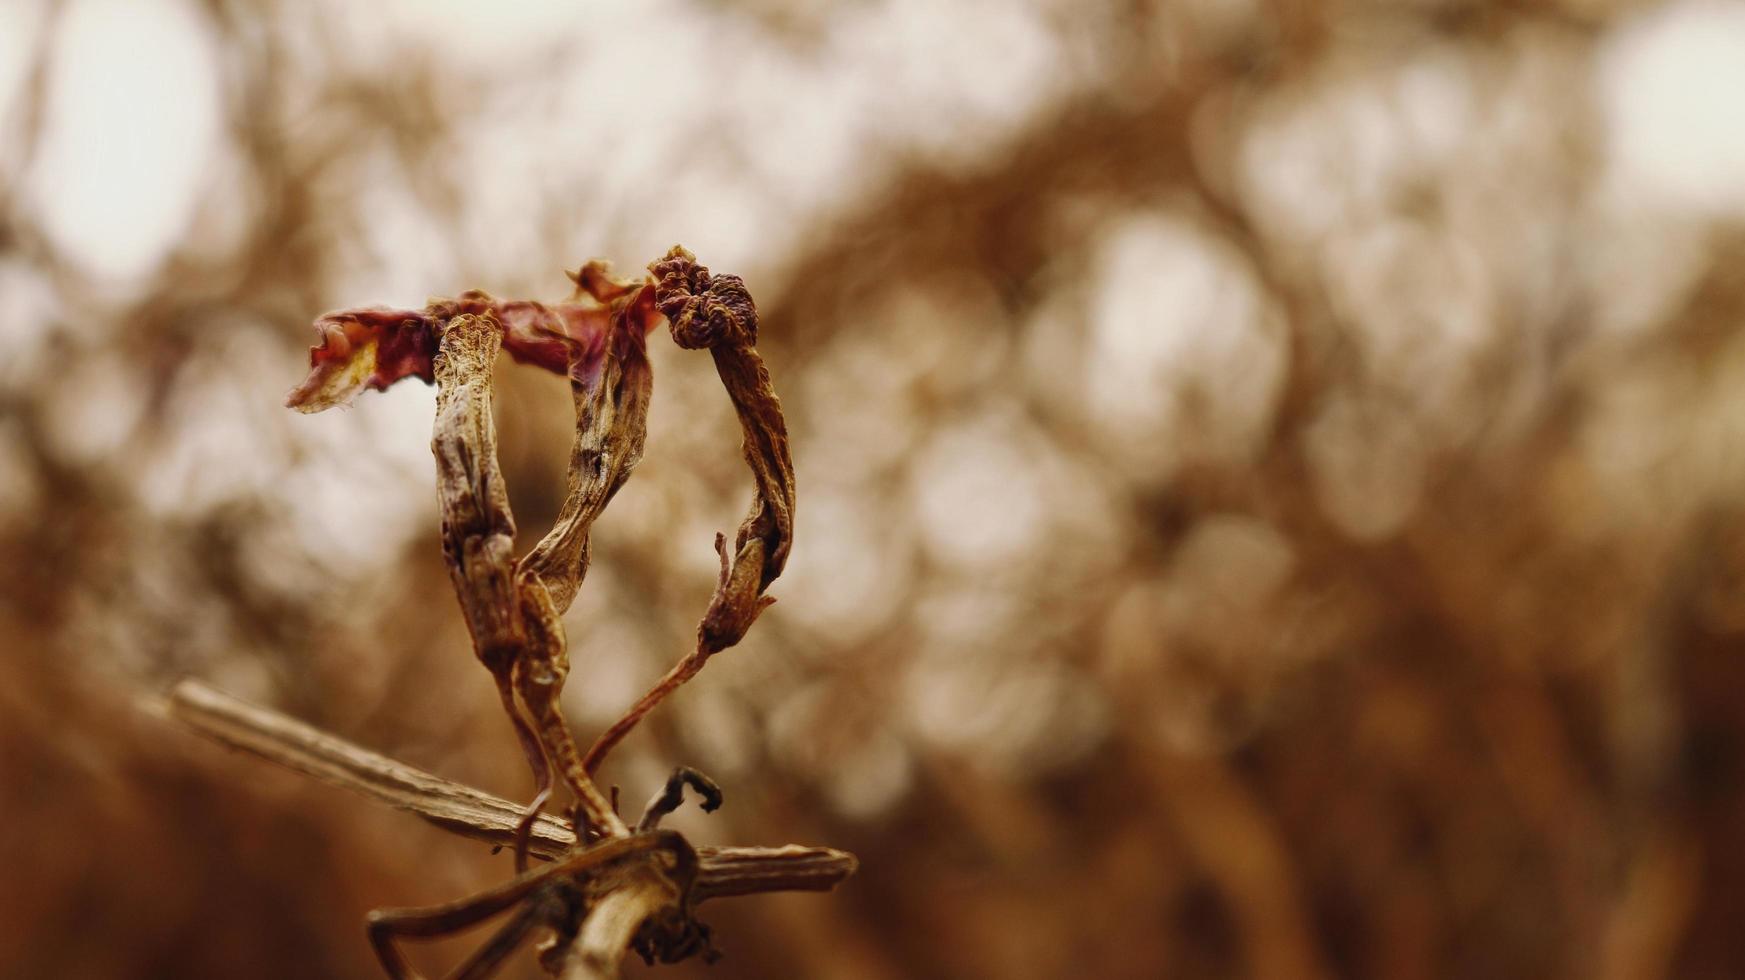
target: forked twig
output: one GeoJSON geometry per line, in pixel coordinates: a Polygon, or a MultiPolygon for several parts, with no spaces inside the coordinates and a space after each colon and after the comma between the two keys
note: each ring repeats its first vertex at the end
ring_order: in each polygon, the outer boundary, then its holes
{"type": "MultiPolygon", "coordinates": [[[[529,840],[531,853],[555,860],[467,899],[425,908],[377,910],[367,920],[369,939],[390,978],[418,980],[398,946],[399,941],[441,938],[515,909],[507,922],[449,976],[487,978],[538,929],[553,930],[558,938],[546,947],[548,966],[568,977],[613,978],[625,948],[635,949],[647,959],[671,962],[699,952],[709,955],[708,930],[691,915],[695,905],[711,899],[783,891],[828,891],[856,871],[854,856],[834,849],[792,845],[778,848],[694,848],[675,832],[650,827],[580,848],[572,826],[542,814],[529,840]]],[[[515,839],[519,808],[507,801],[392,760],[283,715],[240,700],[195,680],[182,681],[164,702],[165,713],[211,739],[412,812],[443,829],[501,846],[515,839]]],[[[719,802],[706,778],[682,769],[669,780],[668,789],[694,785],[708,802],[719,802]]],[[[659,822],[656,813],[671,812],[666,791],[653,800],[643,823],[659,822]]]]}
{"type": "MultiPolygon", "coordinates": [[[[562,934],[581,924],[577,938],[585,938],[603,909],[613,909],[608,918],[630,922],[620,937],[615,922],[610,934],[617,947],[585,944],[565,956],[572,963],[565,976],[614,976],[623,951],[632,946],[640,929],[665,906],[685,904],[697,872],[698,856],[681,835],[667,830],[609,839],[572,852],[556,862],[520,874],[509,881],[461,901],[423,908],[375,910],[367,919],[367,932],[380,961],[393,980],[417,980],[418,976],[399,951],[398,940],[436,938],[461,931],[520,905],[518,913],[456,971],[456,976],[483,976],[494,970],[537,927],[551,928],[562,934]],[[640,914],[631,921],[628,916],[632,906],[640,914]]],[[[682,914],[682,951],[666,952],[673,944],[653,935],[646,941],[652,955],[677,959],[696,951],[691,944],[707,942],[707,930],[682,914]]]]}

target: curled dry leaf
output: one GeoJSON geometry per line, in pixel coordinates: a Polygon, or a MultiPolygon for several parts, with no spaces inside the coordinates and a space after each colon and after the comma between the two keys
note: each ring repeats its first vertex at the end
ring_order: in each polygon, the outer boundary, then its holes
{"type": "Polygon", "coordinates": [[[785,421],[767,369],[755,348],[758,324],[755,306],[740,276],[711,274],[686,249],[675,245],[665,258],[649,266],[656,278],[655,301],[668,320],[675,343],[686,348],[708,347],[742,424],[744,455],[756,482],[756,496],[736,536],[732,561],[723,556],[723,577],[700,629],[700,641],[713,652],[738,642],[762,608],[773,601],[762,594],[784,568],[791,544],[795,483],[785,421]]]}
{"type": "Polygon", "coordinates": [[[642,458],[646,435],[646,420],[652,385],[652,370],[647,359],[646,336],[661,319],[650,287],[627,288],[603,275],[597,263],[590,263],[576,276],[579,285],[613,309],[610,327],[604,337],[604,355],[585,362],[586,371],[571,371],[577,428],[568,469],[566,497],[554,527],[521,562],[521,573],[536,577],[548,591],[559,615],[568,608],[588,568],[590,528],[642,458]]]}
{"type": "MultiPolygon", "coordinates": [[[[602,336],[602,355],[571,364],[571,384],[577,420],[563,507],[553,528],[516,566],[515,581],[526,638],[514,676],[516,692],[547,754],[579,799],[596,791],[584,770],[578,748],[561,713],[561,693],[570,667],[561,617],[579,589],[590,562],[590,528],[641,460],[646,437],[646,418],[652,387],[652,370],[646,354],[646,336],[660,319],[649,286],[625,284],[609,278],[599,263],[589,263],[574,278],[579,289],[610,310],[609,326],[602,336]]],[[[526,812],[517,833],[517,861],[523,860],[526,836],[539,809],[538,799],[526,812]]],[[[597,830],[621,830],[615,815],[601,816],[588,804],[581,813],[597,830]]]]}
{"type": "Polygon", "coordinates": [[[668,320],[675,342],[686,349],[708,348],[742,424],[744,456],[753,473],[756,491],[749,513],[739,527],[730,557],[724,537],[717,534],[716,547],[721,559],[721,575],[698,629],[697,646],[594,742],[583,761],[587,772],[593,773],[611,750],[659,703],[701,670],[711,656],[738,643],[762,611],[775,600],[764,593],[784,567],[791,545],[795,484],[785,422],[767,370],[755,347],[758,325],[756,308],[741,278],[730,275],[712,276],[686,249],[675,245],[664,258],[649,266],[656,278],[655,303],[668,320]]]}

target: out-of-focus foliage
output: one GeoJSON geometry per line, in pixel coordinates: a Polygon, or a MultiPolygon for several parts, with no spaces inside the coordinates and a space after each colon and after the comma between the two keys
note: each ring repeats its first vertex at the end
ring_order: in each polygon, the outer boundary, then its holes
{"type": "MultiPolygon", "coordinates": [[[[769,897],[706,910],[729,958],[672,977],[1723,977],[1745,965],[1745,36],[1745,14],[1720,0],[1514,2],[799,3],[516,6],[18,0],[0,13],[0,702],[0,971],[14,977],[371,977],[363,911],[454,898],[508,874],[509,859],[191,739],[146,711],[153,692],[189,672],[415,763],[519,799],[528,780],[448,590],[436,538],[428,389],[410,383],[318,417],[283,410],[321,311],[483,288],[498,296],[561,299],[564,270],[598,254],[634,270],[676,241],[747,279],[762,310],[761,344],[790,418],[800,486],[796,544],[773,610],[629,741],[606,774],[638,800],[674,762],[703,767],[728,790],[725,810],[677,822],[703,842],[824,842],[858,851],[863,871],[838,895],[769,897]]],[[[596,529],[594,571],[567,620],[576,665],[567,708],[585,740],[687,649],[714,576],[713,533],[737,522],[749,493],[735,422],[706,358],[659,345],[647,460],[596,529]]],[[[572,420],[563,381],[505,365],[497,412],[525,547],[555,516],[572,420]]]]}

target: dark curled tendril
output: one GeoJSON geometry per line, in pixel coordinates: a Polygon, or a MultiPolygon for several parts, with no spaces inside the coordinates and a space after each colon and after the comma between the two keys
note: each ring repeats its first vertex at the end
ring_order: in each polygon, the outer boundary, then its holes
{"type": "Polygon", "coordinates": [[[689,785],[701,798],[700,807],[705,813],[714,812],[723,804],[723,794],[717,784],[703,773],[689,767],[681,766],[673,770],[663,788],[649,800],[636,827],[637,833],[645,833],[658,828],[662,818],[676,811],[683,801],[683,789],[689,785]]]}

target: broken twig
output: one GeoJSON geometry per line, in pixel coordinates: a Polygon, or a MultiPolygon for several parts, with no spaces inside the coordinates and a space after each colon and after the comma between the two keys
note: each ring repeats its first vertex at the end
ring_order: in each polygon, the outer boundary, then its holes
{"type": "MultiPolygon", "coordinates": [[[[167,714],[205,737],[317,779],[414,814],[448,832],[496,846],[511,846],[521,807],[509,801],[383,756],[282,714],[242,700],[191,678],[174,686],[166,702],[167,714]]],[[[831,848],[789,845],[782,847],[698,847],[699,869],[693,894],[699,900],[785,891],[829,891],[853,874],[859,865],[853,854],[831,848]]],[[[533,826],[528,852],[542,859],[557,859],[577,844],[572,824],[557,817],[543,813],[533,826]]]]}

